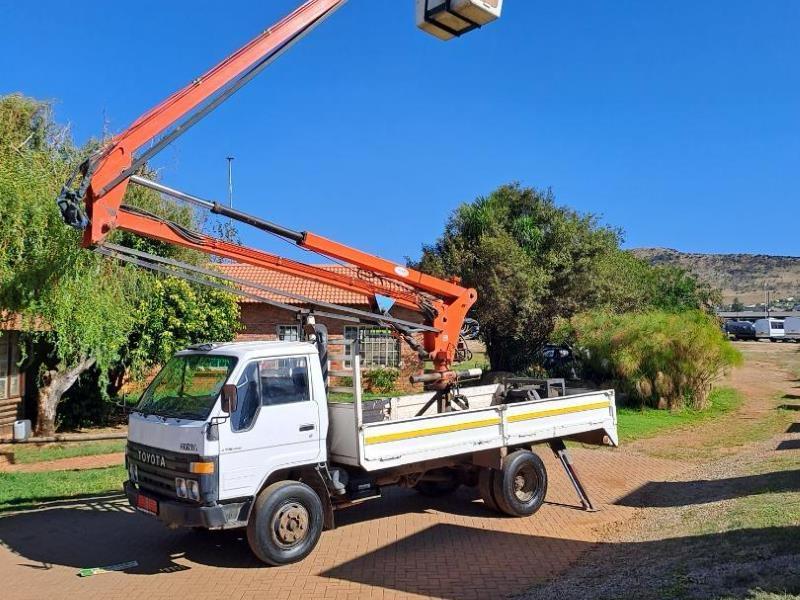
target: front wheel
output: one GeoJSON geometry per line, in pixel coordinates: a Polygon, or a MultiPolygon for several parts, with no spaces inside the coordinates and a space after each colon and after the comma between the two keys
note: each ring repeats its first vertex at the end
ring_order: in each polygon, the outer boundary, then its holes
{"type": "Polygon", "coordinates": [[[257,557],[267,564],[277,566],[297,562],[308,556],[315,547],[321,535],[323,527],[323,507],[320,499],[313,489],[302,483],[294,481],[281,481],[271,485],[261,492],[257,498],[249,519],[247,529],[247,537],[250,548],[257,557]]]}

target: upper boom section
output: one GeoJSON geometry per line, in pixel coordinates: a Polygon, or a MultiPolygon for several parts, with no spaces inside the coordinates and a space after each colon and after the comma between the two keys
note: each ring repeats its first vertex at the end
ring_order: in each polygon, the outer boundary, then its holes
{"type": "Polygon", "coordinates": [[[67,219],[72,216],[75,224],[86,226],[83,245],[90,246],[101,242],[115,226],[116,217],[130,177],[135,171],[247,83],[294,43],[344,4],[346,0],[307,0],[304,4],[214,67],[137,119],[127,130],[116,136],[82,166],[83,182],[77,190],[71,189],[71,180],[59,196],[59,204],[67,219]],[[173,127],[171,131],[136,157],[136,152],[151,140],[173,127]],[[80,213],[79,203],[85,199],[86,218],[80,213]]]}

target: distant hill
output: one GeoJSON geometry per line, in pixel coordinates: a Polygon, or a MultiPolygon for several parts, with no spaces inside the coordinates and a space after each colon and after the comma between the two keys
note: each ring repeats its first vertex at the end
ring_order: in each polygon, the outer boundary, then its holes
{"type": "Polygon", "coordinates": [[[764,283],[772,291],[771,295],[773,299],[793,297],[800,298],[800,257],[742,254],[713,254],[687,253],[667,248],[638,248],[631,252],[655,265],[675,265],[694,273],[697,277],[722,290],[724,302],[731,303],[736,296],[745,304],[764,302],[764,283]]]}

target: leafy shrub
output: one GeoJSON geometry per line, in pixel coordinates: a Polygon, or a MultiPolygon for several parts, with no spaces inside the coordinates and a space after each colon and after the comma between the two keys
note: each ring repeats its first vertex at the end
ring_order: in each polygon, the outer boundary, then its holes
{"type": "Polygon", "coordinates": [[[656,311],[616,315],[603,312],[588,312],[577,315],[562,326],[561,337],[571,339],[579,359],[584,377],[598,383],[613,382],[619,389],[645,405],[674,409],[688,406],[694,409],[705,409],[708,405],[708,398],[713,382],[726,368],[741,363],[741,356],[725,337],[714,317],[696,310],[674,313],[656,311]]]}
{"type": "Polygon", "coordinates": [[[370,369],[363,376],[365,390],[369,392],[380,393],[388,393],[394,390],[400,374],[398,370],[387,368],[381,368],[370,369]]]}

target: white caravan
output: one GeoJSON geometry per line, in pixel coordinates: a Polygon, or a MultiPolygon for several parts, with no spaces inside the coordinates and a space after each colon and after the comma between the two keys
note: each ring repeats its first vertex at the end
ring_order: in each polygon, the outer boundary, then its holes
{"type": "Polygon", "coordinates": [[[800,317],[787,317],[784,321],[784,338],[793,340],[800,341],[800,317]]]}
{"type": "Polygon", "coordinates": [[[768,339],[773,342],[784,339],[784,321],[780,319],[770,318],[758,319],[754,324],[757,340],[764,339],[768,339]]]}
{"type": "Polygon", "coordinates": [[[300,560],[313,550],[323,529],[334,527],[334,510],[380,495],[382,486],[407,486],[429,495],[446,495],[461,485],[476,486],[488,507],[513,516],[530,516],[542,505],[548,484],[543,462],[531,449],[533,444],[547,442],[565,468],[585,508],[592,508],[565,451],[563,438],[616,446],[618,442],[614,391],[604,391],[542,398],[530,385],[499,384],[462,388],[455,399],[460,411],[444,405],[436,392],[362,402],[358,353],[350,354],[352,363],[350,396],[326,385],[316,345],[305,342],[247,342],[197,346],[176,354],[153,380],[130,417],[126,461],[129,478],[124,487],[132,506],[170,525],[218,529],[246,527],[249,546],[262,561],[276,566],[300,560]]]}

